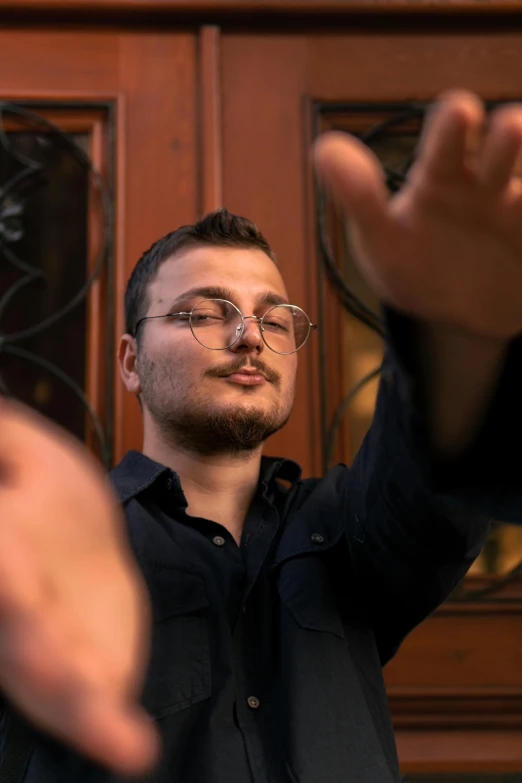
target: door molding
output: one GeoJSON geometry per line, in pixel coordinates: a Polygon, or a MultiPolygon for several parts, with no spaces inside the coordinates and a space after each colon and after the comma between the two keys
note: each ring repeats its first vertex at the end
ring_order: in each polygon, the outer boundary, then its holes
{"type": "Polygon", "coordinates": [[[431,0],[0,0],[0,17],[20,17],[25,22],[32,21],[31,17],[40,19],[45,17],[53,21],[73,16],[119,18],[145,18],[150,22],[159,17],[172,19],[207,16],[206,23],[236,17],[253,17],[266,19],[272,16],[272,20],[294,18],[298,24],[305,22],[307,18],[320,17],[325,19],[356,16],[371,17],[385,15],[410,16],[418,14],[423,16],[462,15],[475,18],[514,14],[522,10],[522,0],[439,0],[435,2],[431,0]]]}

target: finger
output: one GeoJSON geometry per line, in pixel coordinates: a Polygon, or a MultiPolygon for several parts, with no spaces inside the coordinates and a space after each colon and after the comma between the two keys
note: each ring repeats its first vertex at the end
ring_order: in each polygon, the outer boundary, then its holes
{"type": "Polygon", "coordinates": [[[0,398],[0,490],[16,478],[16,469],[24,465],[27,459],[39,463],[40,471],[48,465],[50,455],[64,461],[64,466],[75,465],[74,458],[81,459],[84,469],[101,477],[102,473],[99,464],[76,438],[59,426],[44,417],[34,410],[16,401],[0,398]]]}
{"type": "Polygon", "coordinates": [[[362,142],[350,135],[338,132],[331,132],[322,135],[314,146],[314,160],[320,180],[324,183],[355,223],[359,231],[365,238],[371,235],[384,237],[389,228],[388,205],[388,195],[385,184],[383,171],[378,160],[362,142]]]}
{"type": "Polygon", "coordinates": [[[510,105],[496,110],[492,116],[489,130],[487,134],[477,168],[477,180],[493,197],[499,195],[508,185],[513,176],[520,176],[522,165],[522,107],[510,105]]]}
{"type": "Polygon", "coordinates": [[[480,147],[485,118],[483,104],[472,92],[453,90],[442,94],[430,111],[425,121],[418,148],[416,167],[421,165],[430,175],[440,179],[446,179],[462,175],[468,171],[474,160],[480,147]]]}
{"type": "MultiPolygon", "coordinates": [[[[72,441],[72,437],[56,425],[43,417],[34,410],[27,407],[17,401],[0,398],[0,451],[2,456],[9,457],[8,449],[16,445],[18,451],[21,447],[25,450],[26,446],[34,448],[35,440],[38,447],[45,444],[49,436],[54,436],[60,442],[66,439],[72,441]]],[[[40,458],[40,452],[35,456],[40,458]]]]}
{"type": "Polygon", "coordinates": [[[38,727],[54,736],[88,758],[116,772],[124,774],[144,774],[152,769],[159,756],[159,737],[152,720],[144,710],[111,702],[105,692],[89,692],[77,688],[75,698],[62,701],[54,701],[52,705],[36,705],[28,716],[38,727]]]}
{"type": "Polygon", "coordinates": [[[124,773],[141,773],[150,769],[157,757],[158,739],[151,720],[141,708],[133,706],[121,687],[105,682],[101,677],[99,682],[89,675],[75,671],[68,655],[35,623],[19,620],[3,625],[0,640],[0,668],[2,689],[24,715],[38,727],[70,745],[89,758],[116,771],[124,773]]]}
{"type": "Polygon", "coordinates": [[[40,600],[41,591],[40,586],[40,570],[35,562],[34,553],[25,538],[23,529],[11,522],[18,519],[19,512],[15,498],[11,497],[13,493],[2,490],[0,481],[0,506],[2,510],[3,523],[0,527],[0,597],[0,633],[3,628],[3,624],[16,617],[23,606],[27,609],[37,606],[40,600]]]}
{"type": "Polygon", "coordinates": [[[91,693],[79,692],[76,699],[60,707],[56,727],[53,733],[60,739],[73,746],[79,752],[111,770],[123,774],[144,774],[152,769],[159,756],[159,736],[152,720],[143,710],[108,701],[105,693],[91,693]]]}

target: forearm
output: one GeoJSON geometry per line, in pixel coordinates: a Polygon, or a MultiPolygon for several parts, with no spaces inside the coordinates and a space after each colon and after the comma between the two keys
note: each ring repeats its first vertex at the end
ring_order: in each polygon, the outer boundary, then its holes
{"type": "Polygon", "coordinates": [[[459,458],[472,443],[483,421],[497,387],[509,346],[507,341],[475,335],[444,326],[424,323],[419,325],[416,349],[418,360],[418,385],[421,392],[430,445],[436,457],[445,459],[459,458]]]}

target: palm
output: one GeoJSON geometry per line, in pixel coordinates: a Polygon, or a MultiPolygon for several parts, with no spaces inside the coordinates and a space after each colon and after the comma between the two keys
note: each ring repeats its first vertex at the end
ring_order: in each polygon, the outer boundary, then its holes
{"type": "Polygon", "coordinates": [[[148,652],[149,620],[147,592],[133,558],[116,501],[107,490],[102,472],[69,436],[23,408],[0,400],[0,688],[19,710],[35,724],[110,768],[123,773],[139,772],[151,766],[158,742],[148,716],[138,708],[138,697],[148,652]]]}
{"type": "Polygon", "coordinates": [[[357,260],[377,294],[387,302],[424,320],[461,326],[469,331],[487,336],[510,337],[522,331],[522,189],[516,175],[517,158],[522,147],[522,109],[511,107],[497,111],[485,136],[478,141],[484,111],[473,95],[459,93],[450,95],[439,104],[425,130],[417,160],[403,189],[388,201],[378,161],[356,139],[331,133],[320,141],[316,153],[319,172],[332,188],[351,218],[357,260]]]}

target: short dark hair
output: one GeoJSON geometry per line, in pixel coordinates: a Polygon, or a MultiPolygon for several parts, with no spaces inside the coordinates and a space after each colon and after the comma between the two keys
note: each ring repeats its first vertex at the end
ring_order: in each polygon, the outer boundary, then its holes
{"type": "Polygon", "coordinates": [[[277,264],[276,256],[266,239],[251,220],[230,213],[223,207],[206,215],[194,224],[182,226],[156,241],[139,259],[129,279],[125,294],[125,316],[127,333],[134,335],[138,321],[145,315],[147,307],[147,287],[154,279],[161,264],[170,258],[181,249],[190,245],[204,244],[224,247],[259,248],[277,264]]]}

